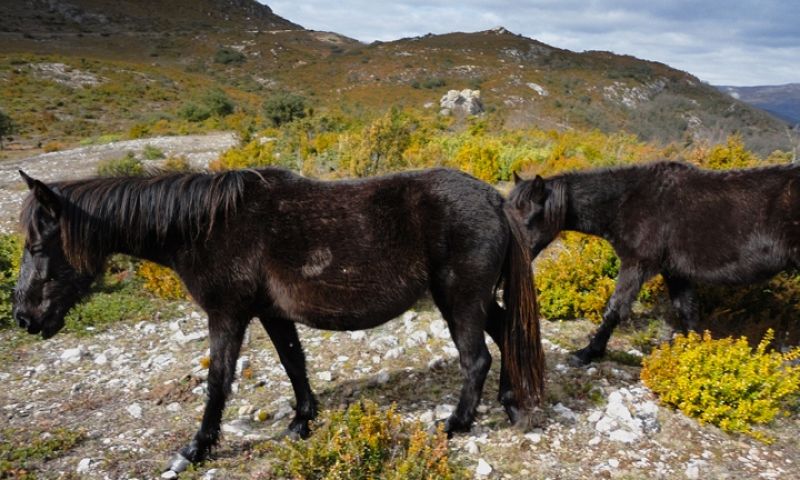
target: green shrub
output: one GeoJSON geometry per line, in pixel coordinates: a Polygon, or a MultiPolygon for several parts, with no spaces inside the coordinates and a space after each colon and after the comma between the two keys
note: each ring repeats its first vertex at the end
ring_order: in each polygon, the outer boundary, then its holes
{"type": "Polygon", "coordinates": [[[62,428],[51,429],[46,432],[30,428],[4,428],[0,432],[0,464],[0,478],[25,479],[31,479],[39,478],[36,473],[40,471],[43,475],[47,471],[41,464],[47,461],[61,456],[78,445],[86,438],[84,433],[62,428]]]}
{"type": "Polygon", "coordinates": [[[4,140],[6,136],[11,135],[16,132],[17,128],[15,123],[7,114],[0,110],[0,150],[4,149],[4,140]]]}
{"type": "Polygon", "coordinates": [[[782,412],[786,412],[787,402],[796,398],[800,388],[800,365],[791,366],[791,362],[800,359],[800,348],[796,348],[787,353],[767,352],[773,333],[770,329],[755,349],[751,349],[745,337],[714,340],[708,331],[701,336],[692,332],[687,336],[679,335],[675,337],[672,344],[665,343],[644,360],[641,375],[643,382],[658,395],[663,402],[679,409],[687,415],[718,426],[726,431],[744,433],[766,442],[771,440],[765,433],[753,429],[753,424],[767,424],[782,412]]]}
{"type": "Polygon", "coordinates": [[[245,62],[246,56],[242,53],[238,51],[228,48],[221,48],[216,51],[214,55],[214,59],[215,63],[227,65],[234,64],[240,64],[245,62]]]}
{"type": "Polygon", "coordinates": [[[112,159],[100,162],[97,166],[97,175],[106,177],[121,176],[137,176],[145,174],[143,163],[135,155],[132,151],[128,151],[125,156],[116,159],[112,159]]]}
{"type": "Polygon", "coordinates": [[[346,411],[328,411],[323,414],[312,435],[308,440],[292,441],[288,440],[274,448],[274,452],[268,452],[276,458],[273,470],[274,478],[365,480],[369,479],[408,480],[423,479],[430,480],[467,478],[464,472],[452,463],[448,455],[447,437],[441,428],[434,434],[428,434],[419,423],[411,425],[403,421],[400,415],[395,412],[394,406],[385,412],[380,412],[374,402],[353,403],[346,411]]]}
{"type": "Polygon", "coordinates": [[[306,100],[303,96],[291,93],[282,92],[271,95],[263,104],[262,109],[265,117],[276,127],[290,122],[296,119],[305,117],[306,113],[306,100]]]}
{"type": "Polygon", "coordinates": [[[68,313],[65,319],[65,330],[79,334],[87,334],[100,332],[121,321],[135,321],[152,320],[157,310],[152,298],[143,292],[141,287],[129,280],[118,283],[104,279],[100,284],[95,287],[93,294],[72,308],[68,313]]]}
{"type": "Polygon", "coordinates": [[[167,158],[164,162],[161,167],[164,171],[171,172],[185,172],[190,171],[192,167],[188,159],[184,156],[179,155],[177,156],[171,156],[167,158]]]}
{"type": "Polygon", "coordinates": [[[226,95],[224,91],[218,88],[207,91],[203,98],[203,103],[210,113],[219,117],[224,117],[233,113],[234,111],[235,105],[231,99],[226,95]]]}
{"type": "Polygon", "coordinates": [[[149,144],[144,147],[143,151],[143,155],[146,160],[156,160],[160,159],[165,158],[165,154],[162,150],[149,144]]]}
{"type": "Polygon", "coordinates": [[[211,112],[209,108],[196,104],[193,101],[182,106],[178,112],[178,116],[190,122],[201,122],[211,117],[211,112]]]}
{"type": "Polygon", "coordinates": [[[19,270],[23,246],[23,240],[19,235],[11,234],[2,234],[0,237],[0,329],[14,325],[13,319],[11,315],[13,290],[16,283],[19,270]]]}

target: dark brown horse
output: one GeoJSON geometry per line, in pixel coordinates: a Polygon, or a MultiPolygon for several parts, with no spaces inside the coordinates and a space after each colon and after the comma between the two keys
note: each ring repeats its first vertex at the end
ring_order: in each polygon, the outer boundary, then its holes
{"type": "Polygon", "coordinates": [[[396,317],[429,291],[448,325],[459,353],[464,382],[457,408],[444,425],[448,433],[471,428],[491,359],[483,338],[486,330],[502,350],[500,399],[512,421],[542,397],[543,363],[529,254],[509,227],[502,197],[491,187],[463,173],[442,169],[405,173],[365,180],[332,182],[311,181],[284,170],[270,168],[213,174],[172,174],[142,178],[101,178],[46,184],[22,174],[32,192],[23,206],[22,224],[27,236],[19,281],[15,293],[14,317],[29,333],[50,337],[62,328],[66,312],[87,293],[92,282],[103,270],[106,258],[117,252],[155,261],[176,271],[209,319],[211,363],[208,381],[209,394],[200,429],[170,465],[176,471],[205,458],[218,438],[223,408],[230,389],[242,340],[251,318],[258,317],[273,342],[294,389],[298,407],[288,430],[305,438],[309,433],[308,422],[316,416],[317,406],[306,375],[305,360],[294,322],[321,329],[348,330],[372,328],[396,317]],[[504,309],[495,300],[498,286],[504,285],[504,309]]]}
{"type": "Polygon", "coordinates": [[[785,166],[723,171],[706,171],[684,163],[660,162],[647,165],[564,174],[545,179],[539,176],[531,180],[518,181],[508,200],[511,221],[525,230],[534,257],[563,230],[572,230],[599,236],[610,242],[622,262],[616,287],[606,307],[602,323],[587,347],[574,353],[583,365],[604,354],[608,340],[619,321],[629,317],[631,306],[644,282],[660,272],[663,276],[674,308],[679,312],[684,330],[696,328],[699,318],[693,283],[738,284],[757,282],[800,264],[800,166],[785,166]]]}

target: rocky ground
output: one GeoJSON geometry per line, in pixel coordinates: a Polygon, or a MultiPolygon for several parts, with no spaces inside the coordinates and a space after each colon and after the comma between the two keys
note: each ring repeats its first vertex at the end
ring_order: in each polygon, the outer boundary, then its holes
{"type": "MultiPolygon", "coordinates": [[[[61,334],[45,342],[14,331],[0,331],[0,442],[21,448],[19,438],[49,438],[64,430],[82,432],[81,440],[54,458],[33,462],[41,478],[159,478],[173,452],[189,440],[198,425],[204,402],[208,342],[204,314],[188,302],[179,304],[177,316],[135,323],[123,320],[106,331],[89,335],[61,334]]],[[[479,478],[624,479],[785,479],[798,478],[800,417],[779,418],[768,430],[776,439],[771,446],[697,422],[658,404],[658,399],[641,384],[635,362],[606,359],[587,367],[569,367],[568,350],[582,344],[593,327],[588,321],[543,322],[548,367],[547,399],[529,432],[511,428],[496,400],[500,355],[489,339],[494,362],[474,429],[451,440],[454,457],[479,478]]],[[[337,408],[364,397],[386,406],[394,402],[402,415],[429,424],[448,415],[454,407],[461,381],[455,349],[442,319],[429,302],[424,301],[413,310],[386,325],[369,331],[337,333],[301,328],[311,382],[323,408],[337,408]]],[[[251,327],[239,364],[240,376],[225,414],[223,439],[212,460],[180,478],[265,478],[271,459],[253,454],[253,444],[276,437],[288,424],[293,399],[290,384],[263,329],[256,321],[251,327]]],[[[9,199],[21,191],[12,175],[16,166],[5,165],[0,173],[3,218],[13,218],[9,199]]],[[[39,163],[53,157],[20,163],[34,175],[46,176],[68,165],[72,157],[65,153],[61,165],[39,163]]],[[[611,340],[611,351],[629,353],[611,358],[634,358],[637,354],[630,341],[633,332],[622,331],[611,340]]],[[[64,170],[79,176],[82,166],[64,170]]]]}

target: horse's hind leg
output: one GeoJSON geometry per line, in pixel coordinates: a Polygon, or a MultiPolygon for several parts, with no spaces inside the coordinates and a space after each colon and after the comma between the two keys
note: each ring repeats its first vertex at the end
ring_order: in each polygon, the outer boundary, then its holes
{"type": "Polygon", "coordinates": [[[690,331],[697,331],[699,323],[699,308],[695,291],[691,283],[687,280],[683,278],[671,276],[668,274],[663,274],[668,290],[671,302],[678,313],[680,318],[683,333],[690,331]]]}
{"type": "Polygon", "coordinates": [[[300,342],[295,324],[290,321],[280,318],[264,316],[260,319],[278,353],[281,362],[291,382],[296,399],[296,413],[287,430],[288,435],[297,435],[304,439],[310,435],[309,422],[317,416],[317,404],[307,378],[304,353],[300,342]]]}
{"type": "Polygon", "coordinates": [[[642,284],[648,277],[641,266],[637,264],[628,265],[623,261],[617,280],[615,290],[607,304],[602,323],[590,341],[589,345],[573,353],[573,357],[578,364],[585,365],[589,363],[594,359],[600,357],[605,354],[607,344],[613,331],[622,319],[628,318],[631,310],[631,306],[641,288],[642,284]]]}
{"type": "Polygon", "coordinates": [[[239,354],[244,334],[249,323],[249,318],[242,316],[237,317],[214,314],[209,314],[209,333],[211,356],[208,378],[208,396],[200,428],[191,442],[180,450],[179,457],[174,458],[170,465],[170,470],[179,472],[187,467],[186,460],[195,463],[204,460],[207,456],[211,448],[218,441],[223,410],[235,375],[236,362],[239,354]]]}
{"type": "Polygon", "coordinates": [[[445,429],[448,435],[461,431],[469,431],[474,420],[477,407],[479,403],[484,383],[491,364],[491,357],[485,343],[484,332],[488,299],[478,300],[476,295],[472,295],[461,292],[455,296],[434,292],[434,299],[448,325],[452,337],[459,352],[460,365],[464,380],[457,407],[445,423],[445,429]]]}
{"type": "Polygon", "coordinates": [[[505,329],[506,315],[506,311],[495,302],[491,302],[486,326],[486,331],[490,336],[501,351],[501,361],[500,382],[498,396],[498,400],[504,408],[512,424],[516,424],[521,419],[521,413],[519,409],[518,403],[515,398],[506,367],[506,360],[504,350],[504,343],[503,334],[505,329]]]}

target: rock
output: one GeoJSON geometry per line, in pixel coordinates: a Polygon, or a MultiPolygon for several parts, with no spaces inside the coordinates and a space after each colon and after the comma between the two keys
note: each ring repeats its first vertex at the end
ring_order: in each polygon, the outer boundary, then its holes
{"type": "Polygon", "coordinates": [[[449,90],[440,100],[440,113],[444,115],[449,115],[453,113],[460,114],[474,115],[483,112],[484,108],[481,99],[481,95],[479,90],[464,89],[460,91],[456,90],[449,90]]]}
{"type": "Polygon", "coordinates": [[[269,414],[266,410],[262,409],[258,409],[255,413],[253,417],[253,420],[259,422],[263,422],[269,419],[269,414]]]}
{"type": "Polygon", "coordinates": [[[332,373],[328,371],[321,371],[323,372],[319,372],[316,374],[317,378],[323,381],[332,381],[333,377],[332,373]]]}
{"type": "Polygon", "coordinates": [[[438,420],[442,420],[448,418],[452,414],[455,409],[455,406],[450,404],[440,404],[442,405],[437,405],[434,411],[435,418],[438,420]]]}
{"type": "Polygon", "coordinates": [[[80,345],[79,347],[68,349],[63,352],[62,353],[59,358],[63,361],[69,363],[75,363],[79,362],[84,354],[83,348],[80,345]]]}
{"type": "Polygon", "coordinates": [[[377,375],[376,380],[378,384],[385,384],[389,381],[390,377],[390,375],[388,371],[382,370],[377,375]]]}
{"type": "Polygon", "coordinates": [[[553,408],[557,415],[569,423],[573,423],[577,420],[577,416],[572,410],[565,406],[561,403],[557,403],[553,408]]]}
{"type": "Polygon", "coordinates": [[[108,362],[108,358],[105,354],[101,353],[94,358],[94,363],[98,365],[104,365],[108,362]]]}
{"type": "Polygon", "coordinates": [[[92,458],[85,458],[81,459],[77,467],[76,472],[79,474],[83,474],[88,473],[91,467],[92,462],[92,458]]]}
{"type": "Polygon", "coordinates": [[[595,410],[587,417],[587,421],[591,423],[594,423],[599,421],[603,416],[603,412],[599,410],[595,410]]]}
{"type": "Polygon", "coordinates": [[[294,410],[288,402],[283,402],[280,406],[274,416],[275,420],[279,420],[286,417],[294,412],[294,410]]]}
{"type": "Polygon", "coordinates": [[[142,417],[142,410],[141,406],[137,403],[133,403],[126,408],[127,411],[131,416],[132,417],[136,419],[141,419],[142,417]]]}
{"type": "Polygon", "coordinates": [[[365,331],[360,330],[358,331],[354,331],[350,332],[350,337],[351,339],[356,341],[360,341],[365,339],[367,335],[365,331]]]}
{"type": "Polygon", "coordinates": [[[587,442],[589,446],[594,446],[600,443],[602,439],[601,438],[600,436],[595,436],[587,442]]]}
{"type": "Polygon", "coordinates": [[[632,443],[638,439],[640,435],[630,431],[623,429],[618,429],[613,431],[609,434],[609,438],[614,441],[625,443],[632,443]]]}
{"type": "Polygon", "coordinates": [[[369,348],[375,350],[379,350],[385,348],[389,348],[396,347],[399,343],[397,337],[393,335],[382,335],[372,340],[369,344],[369,348]]]}
{"type": "Polygon", "coordinates": [[[384,359],[396,359],[402,356],[402,355],[405,351],[406,350],[402,347],[396,347],[387,351],[384,355],[384,359]]]}
{"type": "Polygon", "coordinates": [[[407,347],[412,347],[416,345],[421,345],[425,344],[428,340],[428,333],[423,330],[416,330],[410,335],[406,342],[407,347]]]}
{"type": "Polygon", "coordinates": [[[430,323],[429,328],[431,335],[435,338],[446,339],[450,339],[450,335],[448,327],[445,321],[440,319],[436,319],[430,323]]]}
{"type": "Polygon", "coordinates": [[[254,411],[255,410],[253,406],[249,405],[244,405],[238,408],[238,416],[241,418],[249,418],[250,416],[254,411]]]}
{"type": "Polygon", "coordinates": [[[611,458],[607,460],[610,467],[615,469],[618,468],[620,463],[619,460],[615,459],[616,458],[611,458]]]}
{"type": "Polygon", "coordinates": [[[428,410],[419,415],[419,419],[421,423],[426,424],[430,424],[433,422],[434,418],[434,414],[432,411],[428,410]]]}
{"type": "Polygon", "coordinates": [[[476,475],[481,476],[488,476],[493,470],[492,468],[484,459],[480,458],[477,466],[475,471],[476,475]]]}
{"type": "Polygon", "coordinates": [[[217,477],[218,469],[214,468],[211,469],[210,469],[202,476],[202,480],[213,480],[217,477]]]}
{"type": "Polygon", "coordinates": [[[549,95],[548,91],[546,89],[539,85],[533,82],[528,82],[526,85],[531,89],[535,91],[539,96],[545,97],[549,95]]]}
{"type": "Polygon", "coordinates": [[[466,443],[464,448],[468,453],[472,455],[476,455],[480,453],[479,447],[477,445],[474,441],[471,440],[466,443]]]}
{"type": "Polygon", "coordinates": [[[166,406],[166,410],[170,412],[177,412],[181,411],[182,408],[179,402],[171,402],[166,406]]]}
{"type": "Polygon", "coordinates": [[[541,442],[542,436],[540,433],[533,432],[529,432],[523,436],[533,444],[537,444],[541,442]]]}
{"type": "Polygon", "coordinates": [[[178,478],[178,474],[175,471],[171,470],[166,470],[168,471],[162,473],[161,476],[162,479],[173,479],[178,478]]]}

